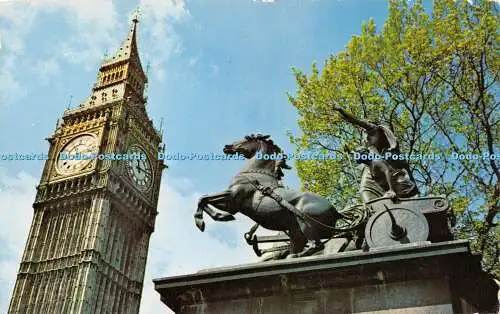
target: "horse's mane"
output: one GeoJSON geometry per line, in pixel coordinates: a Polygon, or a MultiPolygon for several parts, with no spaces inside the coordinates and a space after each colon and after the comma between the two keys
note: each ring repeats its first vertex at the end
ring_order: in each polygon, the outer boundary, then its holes
{"type": "Polygon", "coordinates": [[[265,143],[271,147],[277,152],[283,152],[281,148],[276,144],[274,143],[272,139],[269,138],[272,136],[268,135],[264,135],[259,133],[254,134],[254,133],[248,135],[247,136],[246,134],[245,139],[250,140],[256,140],[261,141],[265,143]]]}
{"type": "Polygon", "coordinates": [[[286,164],[286,155],[281,148],[270,139],[271,135],[264,135],[259,133],[253,134],[253,133],[246,136],[245,135],[245,139],[250,140],[256,140],[264,142],[272,148],[273,152],[279,153],[283,153],[285,157],[285,158],[276,161],[275,171],[280,179],[284,176],[282,169],[291,169],[291,167],[290,166],[286,164]]]}

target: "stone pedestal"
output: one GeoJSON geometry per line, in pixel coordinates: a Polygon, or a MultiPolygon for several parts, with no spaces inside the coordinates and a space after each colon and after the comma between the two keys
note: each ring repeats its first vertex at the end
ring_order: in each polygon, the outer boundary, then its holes
{"type": "Polygon", "coordinates": [[[154,280],[155,287],[164,303],[177,313],[232,313],[268,313],[272,314],[309,313],[459,313],[494,312],[498,311],[498,285],[480,270],[479,258],[470,254],[468,241],[452,241],[439,243],[416,243],[364,252],[358,251],[266,262],[205,270],[194,274],[164,278],[154,280]]]}

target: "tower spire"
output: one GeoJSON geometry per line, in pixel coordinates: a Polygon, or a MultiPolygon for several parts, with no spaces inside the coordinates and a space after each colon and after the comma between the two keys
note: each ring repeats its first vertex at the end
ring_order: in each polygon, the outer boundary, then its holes
{"type": "Polygon", "coordinates": [[[94,86],[92,96],[103,101],[132,98],[130,99],[135,103],[145,104],[145,89],[147,85],[147,76],[143,69],[139,56],[137,40],[137,26],[139,22],[140,12],[140,8],[136,8],[131,15],[130,24],[130,28],[126,38],[121,44],[119,48],[114,54],[110,54],[103,62],[99,71],[98,80],[94,86]]]}
{"type": "Polygon", "coordinates": [[[130,29],[127,37],[122,43],[120,47],[116,52],[116,53],[108,57],[106,61],[103,65],[104,66],[122,61],[136,57],[138,58],[137,39],[136,40],[137,26],[138,22],[139,24],[140,9],[138,8],[133,12],[132,16],[130,29]]]}

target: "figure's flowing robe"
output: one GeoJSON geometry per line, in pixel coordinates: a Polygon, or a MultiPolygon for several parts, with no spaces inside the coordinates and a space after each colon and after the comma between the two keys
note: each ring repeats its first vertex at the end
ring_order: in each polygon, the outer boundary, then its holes
{"type": "Polygon", "coordinates": [[[369,167],[365,165],[363,168],[362,173],[360,188],[361,199],[364,204],[371,200],[377,198],[381,197],[385,194],[386,190],[377,183],[374,179],[369,167]]]}
{"type": "MultiPolygon", "coordinates": [[[[373,176],[368,166],[364,166],[360,186],[360,191],[362,202],[366,203],[371,200],[376,198],[383,197],[390,187],[384,182],[383,187],[378,183],[373,176]]],[[[412,196],[418,195],[418,188],[411,178],[407,169],[396,169],[391,176],[392,184],[394,188],[395,192],[398,197],[405,198],[414,197],[412,196]]]]}

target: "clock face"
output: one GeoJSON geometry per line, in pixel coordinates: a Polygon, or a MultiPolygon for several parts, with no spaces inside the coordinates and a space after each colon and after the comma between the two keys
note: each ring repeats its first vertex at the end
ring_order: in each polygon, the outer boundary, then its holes
{"type": "Polygon", "coordinates": [[[146,191],[150,188],[152,183],[153,175],[151,164],[148,158],[146,153],[140,147],[136,146],[131,146],[128,151],[129,156],[138,157],[127,160],[127,170],[130,177],[133,183],[142,191],[146,191]]]}
{"type": "Polygon", "coordinates": [[[92,160],[88,156],[93,153],[97,153],[97,138],[94,136],[89,134],[85,134],[76,137],[67,143],[59,153],[56,165],[57,171],[62,174],[69,174],[77,172],[86,167],[92,160]]]}

